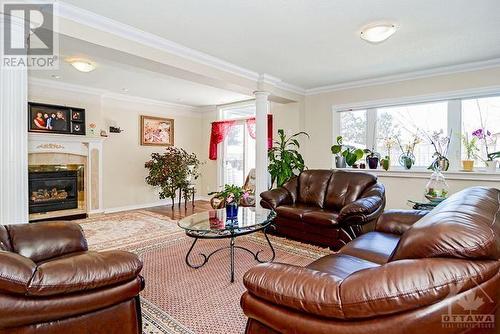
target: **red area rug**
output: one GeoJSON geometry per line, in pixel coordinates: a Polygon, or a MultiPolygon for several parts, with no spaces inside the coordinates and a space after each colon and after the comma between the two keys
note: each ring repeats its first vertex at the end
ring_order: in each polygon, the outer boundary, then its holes
{"type": "MultiPolygon", "coordinates": [[[[206,265],[198,269],[192,269],[185,264],[185,257],[193,240],[185,235],[183,230],[178,227],[176,222],[165,216],[141,210],[122,213],[104,215],[79,221],[85,232],[90,248],[95,250],[120,249],[136,253],[144,263],[143,275],[147,286],[141,295],[144,327],[144,333],[152,334],[161,333],[197,333],[201,334],[244,333],[246,319],[239,305],[240,297],[245,290],[242,281],[243,274],[257,263],[249,253],[240,250],[236,250],[235,269],[235,283],[229,283],[229,251],[222,251],[212,256],[206,265]]],[[[276,252],[275,262],[291,263],[297,265],[305,265],[330,252],[327,250],[271,236],[271,240],[276,252]]],[[[257,233],[237,238],[235,243],[255,251],[263,249],[262,257],[270,256],[270,250],[262,233],[257,233]]],[[[191,256],[192,261],[202,260],[198,253],[209,253],[213,250],[228,245],[229,239],[199,240],[191,256]]]]}

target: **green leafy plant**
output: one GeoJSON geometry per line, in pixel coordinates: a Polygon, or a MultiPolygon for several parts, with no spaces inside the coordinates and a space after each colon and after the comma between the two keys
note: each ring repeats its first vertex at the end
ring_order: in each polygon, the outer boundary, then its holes
{"type": "Polygon", "coordinates": [[[309,136],[306,132],[299,132],[287,137],[283,129],[278,129],[278,140],[274,142],[273,147],[268,152],[269,163],[268,168],[271,178],[272,184],[276,183],[277,187],[280,187],[294,176],[297,175],[305,169],[305,164],[302,156],[299,152],[300,144],[297,138],[302,135],[309,136]]]}
{"type": "Polygon", "coordinates": [[[145,167],[150,171],[146,179],[146,183],[153,186],[160,188],[159,197],[162,199],[171,198],[173,207],[177,190],[183,190],[185,195],[195,190],[189,185],[200,176],[199,169],[201,163],[194,153],[187,153],[184,149],[180,149],[175,147],[167,147],[163,154],[155,153],[151,153],[151,159],[145,163],[145,167]]]}
{"type": "Polygon", "coordinates": [[[380,159],[381,156],[380,153],[377,152],[369,149],[364,149],[363,152],[364,153],[369,157],[371,158],[376,157],[380,159]]]}
{"type": "Polygon", "coordinates": [[[356,147],[343,144],[343,137],[339,135],[336,139],[337,144],[332,146],[331,149],[332,154],[343,156],[347,165],[352,167],[358,160],[362,158],[364,154],[363,150],[354,148],[356,147]]]}
{"type": "Polygon", "coordinates": [[[223,190],[218,192],[212,192],[207,195],[215,195],[213,196],[228,203],[232,202],[239,203],[241,199],[242,198],[250,196],[250,195],[249,191],[246,191],[241,187],[231,184],[232,185],[226,184],[223,190]]]}
{"type": "Polygon", "coordinates": [[[469,137],[467,133],[462,135],[462,141],[464,149],[465,149],[467,160],[474,160],[477,156],[477,152],[479,152],[479,147],[478,149],[477,142],[478,138],[476,137],[472,137],[472,139],[469,139],[469,137]]]}

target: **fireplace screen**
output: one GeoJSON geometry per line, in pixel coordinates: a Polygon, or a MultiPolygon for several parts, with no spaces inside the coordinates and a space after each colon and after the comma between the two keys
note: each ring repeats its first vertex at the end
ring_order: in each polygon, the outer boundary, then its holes
{"type": "Polygon", "coordinates": [[[29,191],[30,195],[29,208],[29,213],[40,213],[61,210],[74,209],[78,207],[78,194],[77,183],[78,175],[77,171],[53,171],[49,172],[29,172],[29,191]]]}

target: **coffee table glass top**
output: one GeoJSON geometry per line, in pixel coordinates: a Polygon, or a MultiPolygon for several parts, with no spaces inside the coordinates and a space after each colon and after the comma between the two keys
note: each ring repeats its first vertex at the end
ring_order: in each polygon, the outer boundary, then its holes
{"type": "Polygon", "coordinates": [[[178,225],[186,231],[186,233],[207,237],[220,237],[241,234],[245,234],[251,231],[261,230],[271,224],[276,215],[274,211],[262,208],[246,207],[239,207],[237,219],[228,220],[226,216],[226,209],[213,210],[197,213],[179,220],[178,225]]]}

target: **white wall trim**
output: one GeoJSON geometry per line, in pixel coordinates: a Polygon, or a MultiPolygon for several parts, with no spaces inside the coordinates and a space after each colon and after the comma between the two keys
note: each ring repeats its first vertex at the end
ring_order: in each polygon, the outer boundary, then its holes
{"type": "Polygon", "coordinates": [[[108,99],[122,102],[142,104],[177,109],[172,112],[177,113],[182,116],[202,117],[203,113],[205,110],[200,107],[193,106],[158,100],[123,94],[115,93],[103,89],[99,89],[57,81],[35,78],[29,78],[29,86],[37,86],[82,94],[86,94],[98,96],[102,99],[108,99]]]}
{"type": "Polygon", "coordinates": [[[342,104],[332,106],[332,110],[337,112],[361,109],[377,108],[397,105],[423,103],[448,100],[479,97],[491,95],[500,95],[500,85],[498,86],[491,86],[478,88],[474,88],[454,91],[434,93],[430,94],[393,98],[372,100],[342,104]]]}
{"type": "Polygon", "coordinates": [[[387,76],[367,79],[347,82],[336,84],[311,88],[305,90],[305,95],[313,95],[332,92],[342,90],[372,86],[399,82],[444,75],[481,70],[500,66],[500,58],[496,58],[490,60],[466,63],[457,65],[447,66],[410,72],[387,76]]]}
{"type": "MultiPolygon", "coordinates": [[[[170,198],[165,200],[162,200],[150,203],[139,204],[135,205],[131,205],[118,207],[106,208],[101,212],[105,214],[121,212],[125,211],[136,210],[154,207],[159,206],[166,206],[169,210],[171,206],[171,202],[170,198]]],[[[195,201],[202,200],[208,201],[211,198],[209,197],[201,195],[199,196],[195,196],[195,201]]],[[[181,200],[181,209],[185,208],[184,207],[184,199],[181,200]]],[[[175,201],[175,209],[178,209],[178,203],[179,202],[175,201]]],[[[187,206],[191,205],[190,201],[187,206]]],[[[89,212],[92,214],[97,212],[89,212]]]]}

